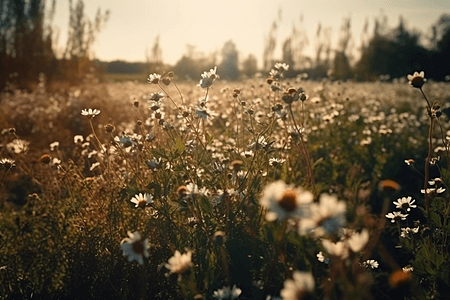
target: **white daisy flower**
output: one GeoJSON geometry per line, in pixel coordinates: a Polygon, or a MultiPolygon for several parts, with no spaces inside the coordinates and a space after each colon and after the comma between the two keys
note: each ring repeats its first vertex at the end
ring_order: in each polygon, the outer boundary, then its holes
{"type": "Polygon", "coordinates": [[[355,253],[359,252],[364,248],[367,243],[369,239],[369,233],[367,229],[363,229],[360,233],[354,232],[352,234],[346,241],[347,244],[350,249],[355,253]]]}
{"type": "Polygon", "coordinates": [[[189,270],[189,269],[192,265],[192,251],[188,251],[187,253],[183,254],[182,254],[177,250],[176,250],[173,256],[169,259],[167,264],[165,264],[165,266],[171,273],[182,274],[189,270]]]}
{"type": "Polygon", "coordinates": [[[299,231],[301,235],[312,233],[318,237],[335,233],[345,224],[346,203],[343,201],[338,201],[337,196],[326,194],[322,194],[319,199],[319,203],[312,203],[310,206],[310,214],[308,218],[301,219],[299,225],[299,231]]]}
{"type": "Polygon", "coordinates": [[[149,247],[148,242],[148,238],[142,240],[140,233],[136,231],[135,233],[128,232],[128,238],[124,238],[121,243],[121,247],[125,256],[127,256],[129,262],[136,261],[142,265],[144,261],[143,260],[144,255],[147,259],[150,256],[148,251],[149,247]]]}
{"type": "Polygon", "coordinates": [[[92,119],[96,116],[100,114],[100,110],[96,109],[92,110],[91,108],[87,109],[83,109],[81,113],[84,116],[88,118],[92,119]]]}
{"type": "Polygon", "coordinates": [[[289,279],[285,280],[283,289],[280,292],[280,296],[285,300],[296,300],[300,299],[307,294],[313,291],[315,284],[314,279],[311,273],[307,272],[294,271],[293,275],[293,279],[289,279]]]}
{"type": "Polygon", "coordinates": [[[393,223],[397,220],[406,220],[406,216],[407,218],[408,214],[402,214],[401,211],[395,211],[391,213],[389,213],[385,216],[389,219],[391,219],[392,224],[393,223]]]}
{"type": "Polygon", "coordinates": [[[322,245],[327,253],[332,256],[336,256],[341,258],[344,259],[348,257],[349,253],[347,245],[343,241],[339,241],[335,243],[327,239],[323,239],[322,241],[322,245]]]}
{"type": "Polygon", "coordinates": [[[403,209],[407,210],[405,211],[409,211],[412,209],[410,208],[415,208],[418,206],[414,204],[415,200],[413,200],[411,196],[409,196],[407,197],[400,198],[392,203],[396,205],[396,208],[403,209]]]}
{"type": "Polygon", "coordinates": [[[217,70],[217,65],[214,69],[210,69],[210,71],[209,72],[205,72],[202,74],[201,75],[202,79],[201,79],[199,84],[197,85],[204,89],[211,87],[215,80],[216,79],[220,77],[216,74],[217,70]]]}
{"type": "Polygon", "coordinates": [[[150,74],[147,79],[148,81],[148,83],[157,84],[158,84],[160,79],[161,79],[161,75],[154,73],[152,74],[150,74]]]}
{"type": "Polygon", "coordinates": [[[262,192],[262,196],[259,201],[262,206],[268,209],[266,216],[267,221],[273,221],[277,219],[281,221],[287,218],[297,218],[303,216],[305,216],[309,205],[313,200],[313,194],[310,192],[302,189],[301,187],[295,188],[291,185],[287,185],[284,181],[281,180],[273,182],[267,185],[262,192]]]}
{"type": "Polygon", "coordinates": [[[368,260],[364,262],[361,265],[364,267],[374,269],[379,267],[379,263],[377,261],[373,260],[368,260]]]}
{"type": "Polygon", "coordinates": [[[220,300],[231,299],[229,300],[237,299],[242,292],[242,290],[241,289],[236,287],[236,285],[232,285],[234,286],[231,288],[228,286],[223,288],[216,291],[214,291],[213,296],[216,299],[222,299],[220,300]]]}
{"type": "Polygon", "coordinates": [[[130,201],[136,205],[135,207],[145,208],[148,205],[153,203],[153,196],[150,194],[144,193],[146,194],[138,193],[140,194],[136,194],[130,201]]]}

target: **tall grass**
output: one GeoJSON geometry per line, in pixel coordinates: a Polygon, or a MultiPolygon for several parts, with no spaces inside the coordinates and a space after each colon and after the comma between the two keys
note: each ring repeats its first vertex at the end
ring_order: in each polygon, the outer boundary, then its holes
{"type": "Polygon", "coordinates": [[[316,82],[283,78],[287,65],[277,64],[267,80],[255,78],[233,83],[220,80],[220,70],[211,70],[201,75],[199,85],[177,82],[175,73],[150,74],[147,85],[132,83],[87,83],[59,92],[47,93],[44,79],[35,91],[28,93],[12,88],[1,95],[0,180],[0,295],[5,299],[77,299],[81,298],[128,299],[390,299],[446,298],[450,284],[449,234],[448,163],[448,84],[428,82],[417,90],[402,79],[392,83],[316,82]]]}

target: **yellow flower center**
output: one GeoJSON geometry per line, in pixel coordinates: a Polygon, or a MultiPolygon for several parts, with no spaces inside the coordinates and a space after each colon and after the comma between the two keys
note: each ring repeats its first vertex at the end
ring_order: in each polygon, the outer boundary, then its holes
{"type": "Polygon", "coordinates": [[[296,198],[297,200],[297,194],[295,190],[291,189],[284,192],[281,198],[278,202],[278,205],[286,211],[289,212],[293,212],[297,207],[297,203],[296,198]]]}
{"type": "Polygon", "coordinates": [[[424,83],[425,82],[423,77],[419,76],[415,76],[411,79],[410,83],[413,87],[420,88],[424,83]]]}
{"type": "Polygon", "coordinates": [[[138,254],[142,254],[144,251],[144,245],[141,240],[137,241],[132,244],[132,248],[134,252],[138,254]]]}
{"type": "Polygon", "coordinates": [[[144,200],[140,200],[138,203],[138,207],[143,208],[145,208],[147,204],[148,203],[144,200]]]}
{"type": "Polygon", "coordinates": [[[396,270],[390,275],[389,282],[392,287],[397,287],[405,284],[409,282],[412,278],[410,272],[405,272],[402,270],[396,270]]]}

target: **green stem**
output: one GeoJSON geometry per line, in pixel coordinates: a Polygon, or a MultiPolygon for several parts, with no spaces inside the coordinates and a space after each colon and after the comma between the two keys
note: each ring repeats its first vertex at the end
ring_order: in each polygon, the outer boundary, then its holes
{"type": "Polygon", "coordinates": [[[304,140],[303,138],[303,134],[301,133],[297,124],[292,110],[292,106],[288,105],[290,114],[296,131],[299,136],[301,141],[302,151],[304,156],[304,160],[305,160],[307,165],[308,173],[309,180],[313,188],[315,194],[315,183],[314,174],[311,163],[311,159],[304,140]]]}
{"type": "Polygon", "coordinates": [[[430,117],[429,136],[429,146],[427,158],[425,164],[425,174],[424,191],[426,207],[427,218],[429,219],[429,210],[430,202],[427,190],[429,178],[429,167],[432,155],[432,149],[433,145],[432,140],[432,135],[434,124],[434,119],[431,115],[430,117]]]}

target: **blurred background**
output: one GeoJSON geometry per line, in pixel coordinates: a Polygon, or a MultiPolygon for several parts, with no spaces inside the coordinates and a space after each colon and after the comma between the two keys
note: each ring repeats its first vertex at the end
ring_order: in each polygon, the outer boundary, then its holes
{"type": "Polygon", "coordinates": [[[286,77],[300,76],[315,79],[330,77],[335,79],[365,81],[380,80],[389,81],[423,69],[428,78],[441,81],[450,79],[450,3],[446,1],[355,1],[287,0],[283,1],[253,0],[238,1],[210,0],[170,0],[162,1],[140,0],[129,1],[117,0],[86,1],[80,0],[1,0],[0,8],[0,88],[9,83],[30,89],[36,85],[40,74],[44,74],[50,83],[63,81],[75,84],[86,79],[86,74],[95,74],[99,80],[139,80],[144,82],[149,73],[174,71],[178,78],[198,80],[202,72],[217,65],[222,79],[233,80],[270,70],[275,61],[291,65],[286,77]]]}

